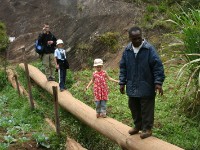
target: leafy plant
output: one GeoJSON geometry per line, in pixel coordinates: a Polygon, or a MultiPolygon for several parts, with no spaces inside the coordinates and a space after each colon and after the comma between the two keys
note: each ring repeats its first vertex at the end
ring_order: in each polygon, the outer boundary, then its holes
{"type": "Polygon", "coordinates": [[[183,74],[188,77],[188,81],[186,78],[185,94],[183,98],[183,102],[184,106],[186,109],[184,110],[189,110],[190,114],[199,115],[200,115],[200,83],[200,57],[199,53],[200,41],[200,10],[190,9],[186,13],[182,8],[182,10],[181,14],[173,14],[173,19],[168,21],[173,23],[178,27],[179,27],[180,31],[176,36],[184,43],[185,49],[180,51],[181,53],[184,57],[186,62],[180,70],[178,74],[178,78],[184,78],[183,74]]]}
{"type": "Polygon", "coordinates": [[[49,139],[50,138],[46,136],[42,133],[35,133],[32,135],[33,137],[36,141],[38,146],[40,145],[47,148],[50,148],[49,139]]]}
{"type": "Polygon", "coordinates": [[[4,136],[4,141],[5,139],[6,143],[11,144],[12,142],[16,142],[17,140],[13,137],[10,135],[6,136],[4,136]]]}
{"type": "Polygon", "coordinates": [[[0,149],[3,150],[7,150],[9,145],[10,144],[4,143],[0,143],[0,149]]]}
{"type": "Polygon", "coordinates": [[[29,141],[30,139],[26,137],[21,137],[18,139],[20,143],[23,143],[29,141]]]}
{"type": "Polygon", "coordinates": [[[92,47],[93,49],[92,45],[91,45],[87,43],[81,42],[80,44],[79,42],[75,48],[76,52],[76,56],[79,61],[80,61],[81,65],[83,65],[85,60],[92,55],[92,47]]]}
{"type": "Polygon", "coordinates": [[[110,52],[115,53],[119,48],[119,41],[118,41],[120,34],[117,32],[107,32],[103,34],[98,36],[97,41],[105,46],[105,48],[109,49],[110,52]]]}

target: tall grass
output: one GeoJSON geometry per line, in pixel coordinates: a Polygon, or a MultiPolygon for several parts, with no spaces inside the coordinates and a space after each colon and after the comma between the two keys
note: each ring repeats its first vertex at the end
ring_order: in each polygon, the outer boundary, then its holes
{"type": "Polygon", "coordinates": [[[179,79],[187,77],[188,79],[186,83],[185,81],[185,93],[183,99],[183,105],[187,111],[191,114],[198,116],[200,116],[200,83],[200,54],[199,56],[200,50],[200,10],[196,9],[188,9],[188,11],[184,11],[182,8],[182,12],[179,14],[173,14],[172,16],[172,20],[169,20],[172,22],[178,27],[180,32],[176,35],[184,44],[185,48],[184,50],[180,50],[181,54],[183,55],[185,59],[185,63],[178,73],[178,77],[179,79]]]}

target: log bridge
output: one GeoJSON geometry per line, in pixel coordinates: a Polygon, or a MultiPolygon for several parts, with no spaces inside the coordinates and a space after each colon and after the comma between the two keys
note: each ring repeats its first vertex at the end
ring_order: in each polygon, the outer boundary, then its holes
{"type": "MultiPolygon", "coordinates": [[[[108,117],[106,118],[97,119],[96,116],[96,111],[87,105],[72,96],[72,94],[68,91],[64,91],[62,92],[58,92],[58,102],[60,106],[72,114],[80,120],[89,126],[105,136],[111,140],[117,143],[122,149],[127,150],[183,150],[183,149],[174,145],[161,140],[157,138],[152,136],[148,138],[144,139],[140,138],[139,134],[134,135],[130,136],[127,131],[132,128],[118,121],[108,117]]],[[[38,69],[32,65],[28,65],[29,72],[29,76],[40,86],[51,94],[53,94],[52,87],[53,86],[59,86],[57,82],[52,81],[48,82],[45,75],[38,69]]],[[[25,67],[23,63],[22,63],[18,65],[25,71],[25,67]]]]}

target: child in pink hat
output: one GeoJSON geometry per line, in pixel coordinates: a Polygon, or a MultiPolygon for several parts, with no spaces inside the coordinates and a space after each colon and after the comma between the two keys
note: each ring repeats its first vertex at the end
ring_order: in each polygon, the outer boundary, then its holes
{"type": "Polygon", "coordinates": [[[87,84],[86,91],[90,86],[93,82],[94,83],[93,92],[94,92],[95,102],[96,106],[97,118],[101,117],[106,118],[106,103],[108,99],[108,90],[107,79],[114,82],[119,83],[119,81],[112,78],[107,74],[107,72],[102,69],[103,67],[103,63],[102,59],[98,59],[100,58],[94,60],[94,65],[93,65],[96,71],[94,72],[91,80],[88,85],[87,84]]]}

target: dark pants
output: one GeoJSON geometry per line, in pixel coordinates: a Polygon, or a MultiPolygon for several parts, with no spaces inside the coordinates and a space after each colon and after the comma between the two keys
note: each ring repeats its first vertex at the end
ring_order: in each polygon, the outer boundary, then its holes
{"type": "Polygon", "coordinates": [[[60,89],[65,89],[66,75],[67,72],[66,69],[61,68],[58,70],[59,76],[59,85],[60,89]]]}
{"type": "Polygon", "coordinates": [[[131,111],[132,115],[132,117],[134,121],[135,128],[145,131],[145,130],[149,130],[152,129],[154,121],[154,115],[155,101],[155,97],[147,98],[143,98],[129,97],[129,107],[131,111]]]}

